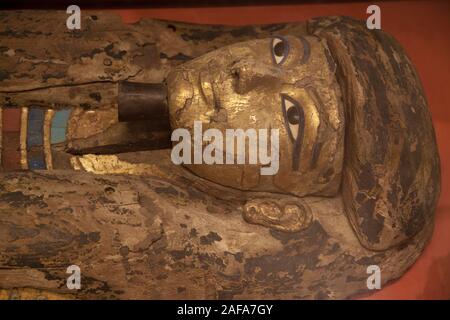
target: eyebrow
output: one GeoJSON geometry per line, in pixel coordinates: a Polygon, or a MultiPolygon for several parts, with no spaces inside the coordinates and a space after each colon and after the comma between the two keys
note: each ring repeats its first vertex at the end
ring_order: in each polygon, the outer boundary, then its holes
{"type": "Polygon", "coordinates": [[[310,50],[310,44],[303,36],[299,36],[299,38],[301,41],[303,45],[303,54],[302,58],[300,62],[300,64],[304,64],[309,60],[311,48],[310,50]]]}

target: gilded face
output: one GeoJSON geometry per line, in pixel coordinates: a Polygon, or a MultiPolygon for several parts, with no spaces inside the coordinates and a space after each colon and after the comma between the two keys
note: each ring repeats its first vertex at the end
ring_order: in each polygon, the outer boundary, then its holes
{"type": "Polygon", "coordinates": [[[307,36],[302,37],[282,36],[269,39],[261,39],[238,43],[215,50],[179,66],[169,74],[167,81],[169,106],[172,129],[181,128],[193,130],[194,121],[202,121],[204,130],[211,128],[219,129],[225,134],[225,129],[279,129],[279,170],[274,176],[261,176],[260,165],[216,165],[188,165],[189,169],[200,176],[223,185],[245,190],[256,190],[289,193],[301,196],[309,194],[322,195],[331,195],[337,192],[340,182],[343,152],[344,113],[338,84],[335,75],[335,66],[325,42],[317,37],[307,36]]]}

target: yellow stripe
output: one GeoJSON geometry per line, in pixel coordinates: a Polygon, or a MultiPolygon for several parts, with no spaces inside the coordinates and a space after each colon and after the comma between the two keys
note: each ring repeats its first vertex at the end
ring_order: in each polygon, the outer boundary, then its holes
{"type": "Polygon", "coordinates": [[[21,118],[20,139],[21,161],[21,166],[24,170],[28,169],[27,158],[27,135],[28,113],[28,108],[26,107],[22,107],[21,112],[21,118]]]}
{"type": "Polygon", "coordinates": [[[43,137],[44,148],[44,152],[46,165],[47,170],[52,170],[53,168],[52,158],[51,143],[50,141],[51,137],[51,122],[53,118],[54,114],[54,110],[50,109],[49,108],[46,112],[44,120],[43,137]]]}

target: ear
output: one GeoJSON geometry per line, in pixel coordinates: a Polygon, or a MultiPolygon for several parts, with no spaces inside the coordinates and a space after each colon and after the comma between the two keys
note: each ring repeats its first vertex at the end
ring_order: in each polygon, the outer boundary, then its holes
{"type": "Polygon", "coordinates": [[[307,228],[311,224],[312,216],[309,206],[299,200],[294,201],[290,200],[260,198],[250,200],[245,203],[243,213],[243,217],[248,223],[257,224],[281,231],[288,232],[297,232],[307,228]]]}

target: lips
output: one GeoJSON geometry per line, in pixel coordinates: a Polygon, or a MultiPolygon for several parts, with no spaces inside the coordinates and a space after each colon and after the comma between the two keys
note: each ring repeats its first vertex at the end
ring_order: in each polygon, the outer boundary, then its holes
{"type": "Polygon", "coordinates": [[[216,101],[213,83],[211,80],[210,74],[207,72],[200,72],[199,75],[199,81],[200,91],[204,100],[207,105],[215,106],[216,105],[216,101]]]}

